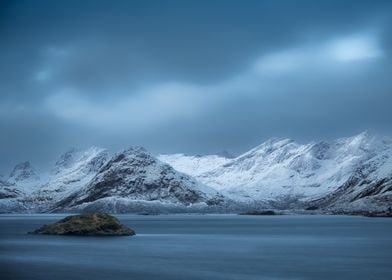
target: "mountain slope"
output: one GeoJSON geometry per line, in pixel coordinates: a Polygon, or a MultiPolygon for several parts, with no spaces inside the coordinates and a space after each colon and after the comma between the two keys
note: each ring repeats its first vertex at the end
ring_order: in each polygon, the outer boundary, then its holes
{"type": "Polygon", "coordinates": [[[349,213],[365,211],[386,211],[392,207],[392,152],[389,150],[384,150],[368,160],[356,169],[347,181],[333,192],[321,198],[310,202],[311,205],[321,208],[327,209],[336,212],[349,212],[349,213]]]}
{"type": "Polygon", "coordinates": [[[104,149],[96,147],[91,147],[85,151],[81,151],[76,149],[72,149],[63,154],[56,163],[54,167],[49,174],[46,181],[42,182],[40,189],[31,194],[27,199],[30,203],[32,208],[39,206],[40,209],[49,209],[55,203],[74,192],[78,191],[92,179],[98,171],[107,161],[109,156],[108,152],[104,149]]]}
{"type": "Polygon", "coordinates": [[[204,173],[212,170],[229,162],[231,160],[227,157],[216,155],[190,156],[182,154],[166,154],[162,155],[158,155],[158,159],[170,165],[179,171],[188,174],[192,176],[198,176],[204,173]]]}
{"type": "Polygon", "coordinates": [[[39,180],[39,176],[37,175],[35,170],[29,161],[25,161],[27,162],[22,162],[17,164],[12,171],[8,179],[8,181],[14,182],[33,181],[39,180]]]}
{"type": "Polygon", "coordinates": [[[56,163],[51,171],[39,174],[29,162],[18,164],[7,179],[0,180],[0,212],[90,211],[127,212],[205,212],[229,212],[252,208],[269,207],[285,209],[302,209],[310,207],[338,213],[351,213],[365,211],[384,211],[390,207],[392,200],[392,139],[374,136],[366,132],[355,136],[328,142],[324,141],[300,144],[288,139],[272,139],[235,158],[228,158],[216,155],[200,156],[187,156],[182,154],[162,155],[157,159],[141,147],[133,147],[112,156],[104,149],[93,147],[85,151],[72,149],[63,154],[56,163]]]}
{"type": "MultiPolygon", "coordinates": [[[[30,163],[26,164],[18,164],[14,169],[7,184],[12,184],[12,189],[19,194],[12,199],[0,200],[0,206],[5,212],[7,208],[18,209],[25,211],[37,212],[45,211],[64,197],[78,190],[90,181],[102,165],[107,161],[108,155],[107,151],[103,149],[95,147],[91,147],[85,151],[81,151],[76,149],[72,149],[63,154],[56,163],[53,169],[49,172],[42,173],[39,176],[31,172],[25,172],[25,170],[34,170],[30,163]],[[23,179],[17,180],[13,178],[20,178],[20,175],[14,174],[32,174],[28,176],[23,176],[23,179]]],[[[5,192],[6,188],[0,185],[0,191],[5,192]]]]}
{"type": "Polygon", "coordinates": [[[220,202],[222,198],[216,191],[197,182],[189,176],[179,172],[167,164],[160,161],[147,152],[144,148],[138,147],[132,147],[115,155],[102,167],[96,175],[86,186],[59,202],[56,207],[61,209],[79,206],[85,206],[98,201],[104,199],[113,203],[113,198],[126,199],[130,201],[150,201],[183,205],[190,205],[198,203],[211,204],[215,204],[220,202]]]}
{"type": "MultiPolygon", "coordinates": [[[[302,202],[320,199],[333,193],[340,194],[342,203],[346,200],[347,193],[337,192],[341,187],[347,185],[355,177],[359,170],[372,169],[363,179],[361,188],[357,187],[351,190],[353,197],[356,192],[364,191],[371,192],[376,182],[387,182],[392,175],[392,165],[390,159],[392,155],[392,140],[385,138],[381,138],[366,132],[358,135],[329,142],[322,141],[305,144],[299,144],[289,139],[271,139],[234,159],[229,159],[223,164],[217,163],[215,169],[212,163],[208,165],[208,171],[204,172],[204,168],[188,168],[188,172],[200,181],[220,191],[232,199],[242,201],[272,201],[276,205],[283,207],[289,202],[297,201],[302,202]]],[[[188,166],[197,167],[198,165],[188,163],[188,166]]],[[[177,162],[184,161],[177,158],[177,162]]],[[[179,169],[186,169],[180,165],[179,169]]],[[[190,156],[186,160],[191,160],[190,156]]]]}

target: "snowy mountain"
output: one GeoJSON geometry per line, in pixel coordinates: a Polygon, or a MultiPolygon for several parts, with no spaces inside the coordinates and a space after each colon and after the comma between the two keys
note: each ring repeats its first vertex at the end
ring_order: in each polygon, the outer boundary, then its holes
{"type": "Polygon", "coordinates": [[[192,156],[181,154],[167,154],[163,155],[159,155],[158,159],[172,166],[177,170],[191,175],[192,176],[198,176],[204,173],[212,170],[229,162],[230,162],[230,158],[218,155],[192,156]]]}
{"type": "Polygon", "coordinates": [[[13,183],[8,182],[0,180],[0,213],[4,212],[6,213],[13,212],[17,212],[21,211],[17,201],[19,198],[23,197],[24,193],[20,191],[18,187],[13,183]]]}
{"type": "MultiPolygon", "coordinates": [[[[93,147],[85,151],[82,151],[74,148],[61,155],[51,170],[43,173],[35,179],[35,173],[17,181],[12,178],[8,181],[0,181],[0,212],[36,212],[59,211],[81,211],[95,207],[100,209],[110,207],[110,211],[121,212],[133,209],[140,212],[141,206],[150,209],[171,208],[166,211],[172,211],[178,208],[187,209],[199,209],[223,203],[224,199],[217,191],[198,182],[190,176],[177,171],[169,165],[162,162],[147,152],[143,147],[132,147],[112,156],[104,149],[93,147]],[[126,210],[117,209],[119,205],[126,210]],[[31,179],[34,174],[35,182],[31,179]]],[[[14,170],[33,170],[30,164],[25,164],[23,169],[21,165],[17,165],[14,170]]],[[[15,172],[11,174],[22,174],[27,172],[15,172]]]]}
{"type": "Polygon", "coordinates": [[[14,168],[10,174],[8,180],[10,182],[18,183],[23,183],[25,184],[30,183],[34,184],[35,182],[40,180],[40,178],[37,173],[35,169],[28,160],[24,162],[18,163],[14,168]]]}
{"type": "Polygon", "coordinates": [[[59,159],[55,164],[54,168],[48,173],[46,180],[41,182],[40,189],[34,192],[29,198],[34,201],[32,207],[36,207],[37,204],[42,205],[42,208],[47,208],[65,196],[69,195],[74,192],[79,190],[84,186],[95,176],[98,171],[108,160],[109,156],[108,152],[104,149],[96,147],[92,147],[84,151],[78,150],[74,148],[61,155],[59,159]]]}
{"type": "Polygon", "coordinates": [[[234,159],[220,155],[191,156],[180,154],[153,156],[142,147],[132,147],[111,156],[105,149],[95,147],[85,150],[72,149],[61,155],[51,170],[40,173],[28,162],[17,164],[8,178],[3,178],[0,182],[0,212],[90,211],[127,212],[237,212],[243,209],[266,207],[285,209],[304,209],[309,207],[337,213],[351,213],[365,211],[384,211],[392,205],[392,142],[391,138],[379,137],[365,132],[358,135],[333,141],[323,141],[300,144],[288,139],[271,139],[234,159]]]}
{"type": "Polygon", "coordinates": [[[347,140],[347,143],[333,143],[321,142],[302,145],[288,139],[272,139],[244,154],[221,167],[198,176],[201,181],[220,190],[225,190],[229,193],[234,195],[238,194],[244,197],[263,199],[271,199],[288,196],[305,197],[320,196],[334,190],[345,182],[358,164],[369,154],[361,149],[362,140],[362,135],[347,140]]]}
{"type": "MultiPolygon", "coordinates": [[[[361,189],[366,187],[372,189],[372,183],[389,180],[392,175],[392,143],[390,139],[377,137],[367,132],[351,137],[328,142],[323,141],[306,144],[299,144],[289,139],[271,139],[234,159],[228,159],[223,163],[210,161],[206,158],[208,164],[207,172],[204,168],[198,168],[198,163],[204,159],[197,159],[192,165],[192,158],[176,156],[174,162],[171,157],[161,159],[173,163],[174,167],[193,176],[201,182],[220,191],[231,199],[239,201],[272,201],[274,206],[284,207],[297,201],[302,203],[319,199],[334,193],[349,182],[358,174],[359,170],[370,170],[361,176],[363,183],[361,189]]],[[[351,192],[355,193],[361,190],[353,186],[351,192]]],[[[347,207],[353,207],[354,203],[346,201],[347,207]]],[[[336,203],[330,207],[341,207],[336,203]]],[[[325,203],[325,208],[329,205],[325,203]]]]}
{"type": "Polygon", "coordinates": [[[337,211],[353,213],[354,212],[368,211],[391,210],[392,204],[392,160],[391,143],[388,143],[385,149],[381,149],[359,165],[352,173],[348,180],[342,185],[334,191],[319,199],[310,202],[318,207],[330,209],[337,211]]]}
{"type": "Polygon", "coordinates": [[[34,170],[30,163],[17,164],[11,174],[10,179],[7,181],[8,187],[0,185],[0,192],[6,192],[9,188],[11,183],[13,191],[18,193],[18,196],[10,197],[5,200],[0,200],[0,208],[10,207],[13,209],[20,209],[20,211],[45,211],[60,199],[69,194],[76,191],[89,182],[99,169],[108,160],[108,154],[106,150],[96,147],[92,147],[85,151],[81,151],[76,149],[72,149],[61,155],[54,167],[51,171],[41,173],[39,177],[36,173],[30,170],[34,170]],[[21,178],[20,174],[31,174],[21,178]]]}
{"type": "Polygon", "coordinates": [[[0,179],[0,199],[11,199],[19,197],[22,193],[16,188],[15,184],[9,183],[11,182],[1,181],[0,179]]]}
{"type": "Polygon", "coordinates": [[[113,203],[113,198],[126,199],[130,202],[135,201],[150,201],[186,205],[190,205],[198,203],[211,204],[217,203],[222,199],[216,191],[195,181],[192,177],[174,170],[171,166],[160,161],[147,152],[144,148],[138,147],[132,147],[115,155],[103,166],[92,180],[84,187],[58,203],[57,207],[64,208],[68,208],[82,205],[86,206],[92,203],[101,203],[105,198],[108,203],[113,203]]]}

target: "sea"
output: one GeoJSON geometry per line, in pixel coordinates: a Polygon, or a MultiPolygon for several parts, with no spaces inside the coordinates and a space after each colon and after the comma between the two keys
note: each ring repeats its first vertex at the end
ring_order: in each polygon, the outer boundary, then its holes
{"type": "Polygon", "coordinates": [[[27,233],[45,224],[54,222],[66,216],[62,214],[2,214],[0,218],[0,279],[53,280],[93,279],[98,280],[144,280],[149,279],[166,280],[200,280],[204,279],[229,280],[302,280],[332,279],[353,280],[392,279],[392,219],[351,216],[316,215],[287,215],[265,216],[179,214],[175,215],[116,215],[121,223],[135,230],[136,236],[110,237],[91,237],[32,235],[27,233]]]}

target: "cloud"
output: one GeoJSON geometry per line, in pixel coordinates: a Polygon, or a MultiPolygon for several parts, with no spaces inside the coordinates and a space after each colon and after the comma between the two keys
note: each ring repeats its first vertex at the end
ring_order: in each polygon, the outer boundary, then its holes
{"type": "Polygon", "coordinates": [[[52,46],[50,47],[45,47],[40,50],[40,55],[42,60],[33,73],[33,80],[41,84],[46,83],[52,82],[53,78],[64,70],[64,66],[67,65],[69,60],[75,53],[73,49],[69,47],[58,47],[52,46]]]}
{"type": "Polygon", "coordinates": [[[142,129],[153,128],[157,125],[169,122],[179,118],[191,119],[195,117],[208,106],[201,94],[202,89],[198,87],[173,83],[168,83],[157,86],[144,89],[136,93],[129,94],[120,98],[107,98],[103,100],[98,100],[90,99],[76,90],[70,89],[65,89],[48,97],[45,101],[46,108],[54,115],[64,120],[95,127],[104,128],[108,130],[112,130],[129,128],[134,129],[142,129]]]}
{"type": "MultiPolygon", "coordinates": [[[[113,90],[107,93],[106,97],[100,98],[88,95],[76,88],[64,88],[48,96],[45,101],[45,106],[51,114],[63,120],[82,125],[101,128],[108,130],[122,130],[126,129],[141,130],[155,129],[158,125],[163,125],[180,120],[185,121],[190,121],[200,118],[236,98],[257,95],[273,95],[282,90],[282,85],[276,83],[276,79],[283,75],[291,78],[287,80],[283,90],[293,93],[289,84],[298,79],[317,77],[317,72],[332,73],[337,69],[344,67],[349,67],[345,76],[350,76],[351,67],[354,62],[361,62],[364,67],[369,60],[382,57],[382,51],[375,36],[364,33],[341,37],[314,44],[305,44],[274,52],[267,53],[259,57],[243,72],[216,83],[207,85],[176,82],[168,82],[144,87],[131,92],[113,90]]],[[[354,64],[356,70],[359,64],[354,64]]]]}
{"type": "Polygon", "coordinates": [[[347,62],[360,61],[379,58],[382,56],[382,51],[380,47],[377,39],[373,36],[359,35],[355,35],[357,36],[352,36],[331,42],[326,51],[330,54],[330,56],[338,61],[347,62]]]}
{"type": "Polygon", "coordinates": [[[80,146],[99,145],[116,150],[130,144],[140,144],[159,152],[182,152],[197,153],[214,152],[223,148],[236,152],[242,151],[272,136],[292,137],[304,141],[351,134],[368,127],[391,131],[389,106],[392,102],[391,87],[391,1],[369,1],[347,0],[344,5],[337,1],[251,1],[245,5],[242,1],[211,1],[206,5],[200,5],[200,1],[171,1],[162,5],[161,1],[101,1],[99,6],[95,1],[54,1],[44,0],[37,4],[10,0],[1,10],[0,83],[0,127],[4,137],[0,137],[0,168],[9,166],[18,159],[46,163],[71,145],[80,146]]]}
{"type": "Polygon", "coordinates": [[[329,40],[316,44],[308,44],[276,52],[262,56],[254,63],[254,70],[261,75],[267,75],[297,71],[298,69],[305,68],[309,69],[309,66],[326,67],[343,67],[342,63],[359,62],[365,62],[371,59],[381,58],[383,54],[382,50],[379,44],[379,39],[373,34],[362,33],[340,37],[329,40]]]}

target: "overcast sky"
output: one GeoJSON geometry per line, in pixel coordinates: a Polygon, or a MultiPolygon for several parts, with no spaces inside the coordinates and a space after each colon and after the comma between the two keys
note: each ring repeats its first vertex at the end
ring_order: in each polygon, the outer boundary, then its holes
{"type": "Polygon", "coordinates": [[[133,145],[142,145],[154,153],[180,152],[202,154],[227,150],[233,153],[243,152],[271,137],[287,137],[301,142],[347,136],[369,129],[386,134],[392,134],[392,1],[290,1],[226,1],[206,0],[152,1],[148,0],[132,1],[40,1],[3,1],[0,6],[0,173],[7,173],[15,163],[26,159],[41,168],[54,161],[58,155],[70,147],[102,146],[114,151],[133,145]]]}

